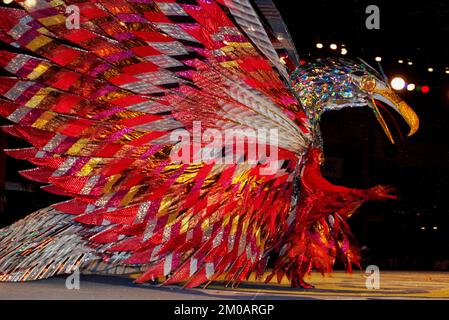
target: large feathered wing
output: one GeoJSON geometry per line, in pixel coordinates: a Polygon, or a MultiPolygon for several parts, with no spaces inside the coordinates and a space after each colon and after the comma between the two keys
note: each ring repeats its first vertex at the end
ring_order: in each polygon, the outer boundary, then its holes
{"type": "MultiPolygon", "coordinates": [[[[303,111],[289,90],[284,65],[277,59],[268,36],[261,27],[256,40],[245,32],[237,4],[252,5],[247,1],[176,1],[172,0],[56,1],[37,0],[33,2],[18,2],[26,10],[1,8],[0,40],[22,50],[2,51],[0,64],[10,75],[0,79],[1,113],[15,124],[4,128],[8,132],[29,142],[30,148],[6,151],[12,156],[32,162],[37,168],[21,172],[28,178],[46,184],[45,190],[73,198],[36,213],[4,230],[0,237],[0,278],[4,280],[31,280],[69,272],[78,267],[87,272],[109,272],[122,273],[137,270],[143,273],[139,281],[146,281],[154,277],[171,275],[169,282],[187,281],[187,286],[195,286],[223,275],[230,281],[240,282],[255,269],[263,271],[267,256],[277,237],[291,223],[294,204],[293,186],[301,158],[309,143],[309,132],[303,111]],[[235,141],[223,140],[216,144],[194,141],[190,160],[206,149],[209,161],[173,161],[172,155],[184,150],[181,142],[172,140],[178,131],[194,136],[197,124],[204,130],[242,130],[246,132],[277,130],[277,159],[269,157],[250,162],[248,148],[235,152],[234,162],[225,161],[235,141]],[[269,174],[262,169],[277,168],[269,174]]],[[[257,140],[251,144],[261,147],[266,141],[257,140]]]]}

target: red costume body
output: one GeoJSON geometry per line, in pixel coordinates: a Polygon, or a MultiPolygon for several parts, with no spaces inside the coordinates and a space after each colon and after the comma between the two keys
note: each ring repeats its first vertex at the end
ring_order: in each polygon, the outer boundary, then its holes
{"type": "Polygon", "coordinates": [[[308,288],[313,286],[306,283],[303,278],[314,268],[323,274],[330,272],[337,256],[341,256],[348,270],[352,271],[352,263],[359,266],[360,256],[358,248],[355,244],[346,219],[366,201],[375,200],[395,199],[396,197],[388,194],[393,190],[389,187],[379,186],[369,189],[356,189],[333,185],[321,175],[321,166],[324,162],[324,155],[320,149],[314,148],[309,151],[302,173],[300,192],[300,204],[297,208],[295,224],[288,236],[288,244],[280,250],[288,250],[288,253],[278,260],[272,275],[277,274],[279,282],[284,274],[291,280],[292,286],[308,288]],[[297,268],[301,272],[292,272],[297,268]]]}

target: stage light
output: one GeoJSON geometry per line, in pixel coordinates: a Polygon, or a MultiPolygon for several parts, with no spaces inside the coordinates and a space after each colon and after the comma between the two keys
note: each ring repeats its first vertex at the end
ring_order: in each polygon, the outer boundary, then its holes
{"type": "Polygon", "coordinates": [[[426,230],[426,228],[425,227],[421,227],[421,230],[426,230]]]}
{"type": "Polygon", "coordinates": [[[322,49],[324,47],[322,43],[317,43],[316,46],[318,49],[322,49]]]}
{"type": "Polygon", "coordinates": [[[414,91],[416,87],[415,84],[412,83],[407,85],[407,90],[410,91],[414,91]]]}
{"type": "Polygon", "coordinates": [[[412,66],[410,65],[413,65],[413,63],[414,62],[410,61],[409,60],[408,65],[412,66]]]}
{"type": "Polygon", "coordinates": [[[377,62],[381,62],[382,60],[382,58],[378,56],[375,58],[376,63],[377,62]]]}
{"type": "Polygon", "coordinates": [[[421,88],[421,92],[426,94],[427,93],[430,91],[430,87],[426,85],[421,88]]]}
{"type": "Polygon", "coordinates": [[[331,44],[330,47],[332,50],[336,50],[337,49],[337,45],[335,44],[331,44]]]}
{"type": "Polygon", "coordinates": [[[400,64],[403,64],[404,61],[402,60],[398,60],[399,65],[400,64]]]}
{"type": "Polygon", "coordinates": [[[438,230],[438,228],[439,227],[435,226],[434,225],[433,230],[438,230]]]}
{"type": "Polygon", "coordinates": [[[445,73],[448,74],[449,74],[449,69],[445,70],[445,73]]]}
{"type": "Polygon", "coordinates": [[[432,68],[428,68],[428,72],[433,72],[435,70],[432,68]]]}
{"type": "Polygon", "coordinates": [[[343,48],[341,50],[341,54],[344,55],[346,55],[348,53],[347,49],[343,48]]]}
{"type": "Polygon", "coordinates": [[[396,77],[391,81],[391,85],[394,90],[399,90],[397,91],[404,89],[405,85],[405,80],[400,77],[396,77]]]}

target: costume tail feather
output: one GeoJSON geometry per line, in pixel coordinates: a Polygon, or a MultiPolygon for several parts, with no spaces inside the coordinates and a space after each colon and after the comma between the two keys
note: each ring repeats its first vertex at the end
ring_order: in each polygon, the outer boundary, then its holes
{"type": "Polygon", "coordinates": [[[17,222],[12,225],[0,230],[0,281],[24,281],[48,278],[57,275],[73,273],[77,269],[81,270],[86,266],[91,265],[97,261],[101,261],[102,248],[92,246],[87,240],[90,233],[99,231],[73,221],[73,216],[65,214],[53,208],[49,207],[38,211],[17,222]]]}

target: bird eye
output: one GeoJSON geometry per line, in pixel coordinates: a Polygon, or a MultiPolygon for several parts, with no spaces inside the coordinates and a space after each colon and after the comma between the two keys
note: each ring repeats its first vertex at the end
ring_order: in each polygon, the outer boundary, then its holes
{"type": "Polygon", "coordinates": [[[366,91],[371,92],[376,88],[376,80],[374,77],[370,76],[363,76],[361,80],[361,88],[366,91]]]}

